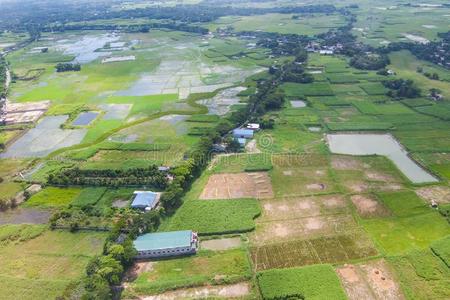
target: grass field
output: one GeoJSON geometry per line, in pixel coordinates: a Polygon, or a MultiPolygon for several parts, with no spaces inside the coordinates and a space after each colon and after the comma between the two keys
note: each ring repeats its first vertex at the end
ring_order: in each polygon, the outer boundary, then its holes
{"type": "Polygon", "coordinates": [[[445,299],[450,297],[450,291],[448,287],[450,272],[449,268],[437,257],[429,250],[415,251],[405,255],[393,257],[388,257],[388,261],[393,267],[396,272],[399,281],[403,291],[407,299],[445,299]]]}
{"type": "Polygon", "coordinates": [[[189,229],[198,232],[202,235],[221,234],[243,232],[254,230],[255,224],[254,219],[260,214],[260,210],[258,202],[252,199],[238,199],[236,200],[194,200],[186,201],[171,219],[165,229],[170,230],[178,230],[189,229]]]}
{"type": "Polygon", "coordinates": [[[302,15],[295,19],[292,17],[295,15],[287,14],[267,14],[265,15],[245,16],[241,17],[233,16],[222,17],[208,25],[208,30],[215,31],[217,28],[231,26],[237,31],[253,31],[276,32],[284,34],[314,35],[325,32],[331,28],[338,27],[346,23],[340,14],[330,15],[323,15],[319,14],[307,15],[302,15]]]}
{"type": "Polygon", "coordinates": [[[236,249],[227,251],[215,252],[205,250],[200,252],[195,256],[164,260],[154,262],[150,262],[151,266],[151,270],[139,274],[137,279],[132,284],[127,292],[132,294],[143,295],[155,294],[168,290],[185,287],[197,286],[215,284],[232,283],[242,281],[251,277],[250,265],[245,251],[241,249],[236,249]]]}
{"type": "Polygon", "coordinates": [[[77,188],[67,188],[47,187],[40,192],[32,196],[25,204],[25,206],[30,207],[40,207],[57,208],[64,207],[68,205],[77,198],[82,190],[77,188]]]}
{"type": "Polygon", "coordinates": [[[262,272],[257,274],[258,281],[261,292],[264,299],[295,299],[301,295],[305,299],[347,299],[339,280],[331,265],[315,265],[301,268],[296,268],[280,270],[276,269],[262,272]]]}
{"type": "Polygon", "coordinates": [[[2,262],[0,266],[0,289],[4,299],[45,299],[54,298],[61,294],[67,286],[80,280],[84,274],[85,266],[91,257],[101,252],[105,233],[78,233],[74,234],[62,231],[44,231],[41,226],[24,228],[20,226],[15,230],[1,226],[0,234],[4,237],[5,230],[9,232],[9,239],[13,238],[15,242],[0,246],[0,258],[2,262]]]}

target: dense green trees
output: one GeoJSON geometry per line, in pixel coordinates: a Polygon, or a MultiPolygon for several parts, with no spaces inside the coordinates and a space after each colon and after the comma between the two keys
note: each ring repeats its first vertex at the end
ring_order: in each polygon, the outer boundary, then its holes
{"type": "Polygon", "coordinates": [[[48,178],[48,183],[55,185],[61,185],[65,186],[70,185],[109,186],[113,187],[124,186],[149,186],[154,188],[163,189],[167,186],[167,179],[164,173],[158,170],[157,166],[154,165],[147,168],[136,168],[123,170],[119,169],[92,169],[94,170],[74,168],[62,171],[58,174],[50,174],[48,178]]]}
{"type": "Polygon", "coordinates": [[[353,56],[350,60],[350,65],[356,68],[366,70],[379,70],[385,68],[390,62],[388,56],[384,54],[371,54],[361,53],[353,56]]]}
{"type": "Polygon", "coordinates": [[[413,98],[420,97],[421,93],[421,90],[416,86],[412,80],[397,79],[395,80],[387,80],[382,82],[384,86],[390,89],[387,94],[389,96],[393,98],[399,99],[404,98],[413,98]]]}
{"type": "Polygon", "coordinates": [[[56,71],[59,72],[77,71],[80,71],[81,69],[81,65],[77,63],[58,63],[56,66],[56,71]]]}
{"type": "Polygon", "coordinates": [[[0,57],[0,99],[6,96],[6,89],[5,87],[7,75],[6,76],[7,68],[6,61],[4,57],[1,54],[0,57]]]}

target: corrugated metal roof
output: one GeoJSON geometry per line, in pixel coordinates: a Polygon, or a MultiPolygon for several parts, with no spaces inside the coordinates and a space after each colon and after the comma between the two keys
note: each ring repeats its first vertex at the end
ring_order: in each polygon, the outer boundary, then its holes
{"type": "Polygon", "coordinates": [[[254,133],[253,130],[247,129],[234,129],[233,131],[233,135],[244,136],[253,136],[254,133]]]}
{"type": "Polygon", "coordinates": [[[156,204],[157,197],[157,193],[151,192],[152,191],[147,191],[145,192],[137,192],[135,193],[136,195],[131,205],[133,207],[151,207],[153,208],[156,204]]]}
{"type": "Polygon", "coordinates": [[[187,230],[185,231],[162,232],[160,233],[149,233],[138,237],[134,242],[135,249],[139,251],[143,251],[163,249],[183,247],[187,247],[191,246],[192,236],[192,231],[187,230]]]}

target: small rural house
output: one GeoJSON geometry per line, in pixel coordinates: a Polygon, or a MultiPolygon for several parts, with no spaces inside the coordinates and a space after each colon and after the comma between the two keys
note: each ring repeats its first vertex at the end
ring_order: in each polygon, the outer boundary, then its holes
{"type": "Polygon", "coordinates": [[[135,191],[134,193],[134,197],[131,206],[132,208],[144,210],[149,211],[155,208],[159,201],[159,194],[151,191],[135,191]]]}
{"type": "Polygon", "coordinates": [[[334,51],[332,50],[321,50],[318,52],[322,55],[333,55],[334,53],[334,51]]]}
{"type": "Polygon", "coordinates": [[[186,230],[184,231],[163,232],[157,233],[150,233],[139,236],[133,243],[138,253],[136,258],[140,259],[147,258],[155,258],[185,255],[194,254],[197,252],[199,243],[197,233],[190,230],[186,230]]]}
{"type": "Polygon", "coordinates": [[[249,139],[253,138],[254,132],[253,130],[247,129],[234,129],[233,132],[233,137],[236,139],[249,139]]]}
{"type": "Polygon", "coordinates": [[[254,123],[248,123],[246,127],[248,127],[246,128],[254,131],[258,131],[260,128],[260,124],[254,123]]]}

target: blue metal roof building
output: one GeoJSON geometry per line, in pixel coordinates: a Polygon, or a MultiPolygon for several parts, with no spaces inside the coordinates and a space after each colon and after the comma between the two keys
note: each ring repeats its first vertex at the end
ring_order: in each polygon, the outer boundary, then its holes
{"type": "Polygon", "coordinates": [[[132,208],[145,209],[153,209],[157,204],[159,199],[158,198],[158,194],[154,192],[148,191],[138,191],[134,192],[135,196],[132,202],[131,206],[132,208]]]}
{"type": "Polygon", "coordinates": [[[164,232],[156,233],[150,233],[140,236],[133,242],[135,247],[138,252],[137,258],[150,258],[181,255],[192,254],[196,253],[198,246],[197,234],[189,230],[183,231],[164,232]]]}
{"type": "Polygon", "coordinates": [[[254,132],[253,130],[247,129],[234,129],[233,132],[233,137],[236,138],[245,138],[245,139],[249,138],[253,138],[254,132]]]}

